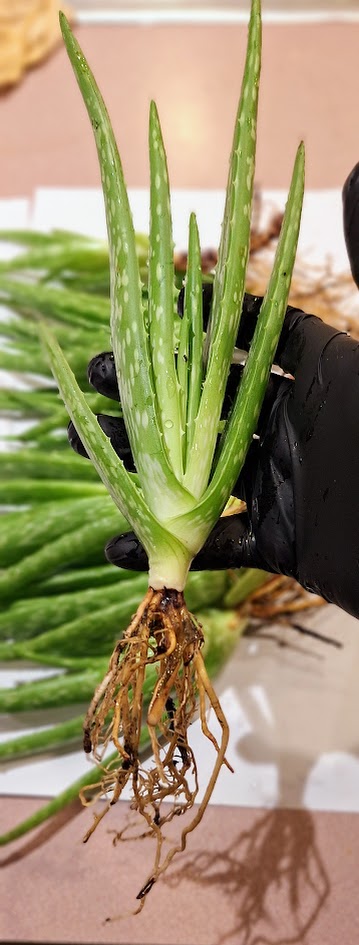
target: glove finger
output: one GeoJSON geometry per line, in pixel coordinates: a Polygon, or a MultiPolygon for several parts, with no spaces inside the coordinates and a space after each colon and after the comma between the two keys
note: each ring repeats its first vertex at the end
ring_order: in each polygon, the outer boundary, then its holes
{"type": "Polygon", "coordinates": [[[138,571],[147,571],[149,566],[147,554],[133,531],[114,537],[108,541],[105,547],[105,554],[106,558],[111,564],[124,569],[138,571]]]}
{"type": "MultiPolygon", "coordinates": [[[[247,350],[252,340],[259,312],[262,302],[262,297],[245,293],[243,303],[243,309],[237,337],[236,342],[237,347],[247,350]]],[[[203,324],[204,331],[207,330],[211,309],[213,293],[213,283],[202,283],[203,324]]],[[[178,314],[183,318],[184,298],[184,286],[180,291],[178,298],[177,305],[178,314]]]]}
{"type": "MultiPolygon", "coordinates": [[[[280,374],[272,373],[269,378],[256,430],[256,434],[260,436],[266,427],[269,415],[278,397],[291,390],[293,382],[290,378],[285,378],[280,374]]],[[[243,365],[233,364],[231,366],[228,378],[223,406],[221,419],[227,418],[233,406],[243,370],[243,365]]]]}
{"type": "Polygon", "coordinates": [[[354,281],[359,289],[359,163],[357,163],[345,181],[342,193],[343,207],[343,222],[344,236],[351,270],[354,281]]]}
{"type": "Polygon", "coordinates": [[[67,428],[67,433],[68,441],[72,449],[79,455],[89,460],[88,454],[80,438],[72,421],[70,421],[67,428]]]}
{"type": "Polygon", "coordinates": [[[219,570],[235,568],[246,566],[263,568],[263,562],[257,561],[255,537],[251,534],[249,519],[247,513],[243,513],[221,517],[217,522],[200,552],[194,558],[191,565],[191,570],[195,571],[202,570],[219,570]]]}
{"type": "Polygon", "coordinates": [[[88,365],[87,374],[89,382],[95,389],[99,393],[111,399],[118,401],[120,400],[114,357],[112,352],[102,352],[91,359],[88,365]]]}
{"type": "MultiPolygon", "coordinates": [[[[213,291],[213,282],[202,282],[202,300],[203,322],[203,327],[206,331],[210,314],[213,291]]],[[[177,301],[177,310],[178,314],[182,319],[184,310],[184,298],[185,290],[183,286],[179,293],[177,301]]]]}
{"type": "MultiPolygon", "coordinates": [[[[321,356],[328,342],[337,335],[342,333],[327,325],[314,315],[308,315],[301,310],[288,307],[277,350],[273,357],[273,362],[278,364],[285,372],[295,376],[298,368],[305,368],[307,376],[313,377],[318,370],[321,356]]],[[[236,341],[236,347],[246,350],[250,347],[263,298],[246,293],[243,302],[243,310],[236,341]]],[[[213,289],[213,285],[209,283],[205,285],[204,328],[208,325],[213,289]]],[[[183,313],[183,289],[179,296],[179,307],[183,313]]]]}
{"type": "MultiPolygon", "coordinates": [[[[246,566],[263,568],[263,561],[256,557],[255,540],[250,535],[248,517],[244,514],[230,516],[225,516],[218,521],[202,549],[192,562],[190,571],[211,570],[221,570],[246,566]]],[[[133,532],[113,537],[105,547],[105,557],[111,564],[125,569],[141,571],[148,570],[148,559],[143,547],[133,532]]]]}
{"type": "Polygon", "coordinates": [[[274,360],[282,369],[286,373],[292,374],[296,379],[297,373],[300,378],[300,382],[303,387],[302,395],[305,399],[309,386],[315,377],[321,385],[325,362],[323,355],[327,346],[332,339],[345,334],[330,326],[314,315],[307,314],[298,309],[288,307],[274,360]]]}
{"type": "MultiPolygon", "coordinates": [[[[123,462],[127,471],[135,471],[135,468],[128,438],[123,419],[110,416],[103,414],[98,414],[97,418],[99,425],[108,438],[115,452],[123,462]]],[[[89,458],[86,450],[78,434],[72,421],[68,424],[67,433],[69,442],[73,450],[85,458],[89,458]]]]}
{"type": "Polygon", "coordinates": [[[105,434],[109,437],[112,447],[124,464],[125,468],[129,471],[135,471],[135,467],[128,437],[123,418],[99,414],[97,417],[99,424],[105,434]]]}

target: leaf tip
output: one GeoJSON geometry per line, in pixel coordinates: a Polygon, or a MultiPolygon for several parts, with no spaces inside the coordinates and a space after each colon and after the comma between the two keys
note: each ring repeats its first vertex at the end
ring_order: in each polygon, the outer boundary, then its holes
{"type": "Polygon", "coordinates": [[[73,63],[75,54],[79,58],[80,58],[79,54],[83,55],[78,44],[66,15],[61,11],[59,11],[59,23],[64,43],[71,62],[73,63]]]}
{"type": "Polygon", "coordinates": [[[197,218],[196,214],[193,210],[190,214],[189,223],[189,233],[195,235],[199,240],[199,231],[197,218]]]}
{"type": "Polygon", "coordinates": [[[62,10],[59,10],[59,22],[62,34],[65,39],[65,35],[70,29],[69,23],[65,14],[62,10]]]}
{"type": "Polygon", "coordinates": [[[156,102],[152,99],[150,103],[149,120],[150,128],[154,130],[158,129],[160,124],[159,120],[159,116],[157,107],[156,102]]]}
{"type": "Polygon", "coordinates": [[[304,141],[302,140],[299,145],[297,149],[296,160],[296,165],[300,170],[304,179],[305,172],[305,160],[306,156],[305,147],[304,141]]]}

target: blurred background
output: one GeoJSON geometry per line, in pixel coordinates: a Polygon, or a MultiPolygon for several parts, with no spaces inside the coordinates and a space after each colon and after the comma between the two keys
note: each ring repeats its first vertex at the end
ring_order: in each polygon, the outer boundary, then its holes
{"type": "MultiPolygon", "coordinates": [[[[243,60],[249,3],[227,0],[222,4],[201,0],[196,3],[146,0],[106,0],[72,0],[71,7],[64,3],[107,102],[119,143],[129,187],[147,186],[147,120],[149,99],[157,99],[168,152],[171,179],[173,187],[222,188],[225,184],[229,150],[243,60]]],[[[281,0],[263,0],[265,26],[257,160],[257,180],[260,186],[274,188],[288,186],[293,156],[300,137],[307,144],[307,188],[339,187],[358,157],[357,102],[357,54],[359,38],[359,6],[356,0],[296,0],[295,4],[281,0]]],[[[58,0],[1,0],[0,5],[0,113],[5,134],[2,145],[0,196],[31,195],[37,186],[100,186],[99,174],[91,130],[58,31],[58,0]]]]}
{"type": "MultiPolygon", "coordinates": [[[[73,4],[74,8],[88,11],[92,9],[99,10],[103,9],[112,10],[151,10],[156,11],[177,10],[186,10],[193,11],[194,8],[206,11],[213,10],[220,12],[227,10],[246,10],[245,0],[225,0],[224,4],[215,0],[198,0],[195,4],[187,0],[181,0],[177,3],[172,0],[135,0],[131,3],[125,0],[109,0],[105,2],[101,0],[76,0],[73,4]]],[[[317,10],[356,10],[358,6],[357,0],[319,0],[314,4],[309,0],[298,0],[294,4],[287,0],[271,0],[267,10],[281,10],[289,13],[294,10],[306,10],[310,11],[317,10]]]]}

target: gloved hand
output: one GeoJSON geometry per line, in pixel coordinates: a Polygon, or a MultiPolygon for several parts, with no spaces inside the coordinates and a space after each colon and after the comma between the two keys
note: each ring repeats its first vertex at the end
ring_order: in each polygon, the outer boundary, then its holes
{"type": "MultiPolygon", "coordinates": [[[[312,315],[289,307],[274,360],[293,380],[272,375],[258,426],[259,438],[253,441],[234,493],[246,501],[247,513],[221,518],[192,564],[192,569],[216,569],[248,566],[293,576],[305,588],[319,594],[355,616],[359,616],[359,504],[356,497],[356,487],[359,480],[359,424],[357,418],[359,399],[359,344],[312,315]]],[[[359,168],[358,164],[343,187],[344,227],[352,273],[358,272],[359,243],[355,237],[359,216],[356,206],[359,189],[359,168]]],[[[145,552],[133,533],[113,538],[106,546],[106,558],[118,566],[139,570],[148,568],[145,552]]],[[[118,396],[113,359],[109,353],[91,360],[88,377],[97,391],[118,396]]],[[[245,349],[249,346],[261,300],[246,295],[237,345],[245,349]]],[[[124,435],[123,421],[115,421],[116,437],[111,422],[110,439],[121,458],[131,457],[128,441],[118,439],[124,435]]],[[[240,368],[233,366],[227,387],[225,413],[237,387],[240,368]]],[[[78,438],[70,424],[70,442],[81,452],[78,438]]],[[[205,288],[204,307],[208,317],[210,289],[205,288]]]]}

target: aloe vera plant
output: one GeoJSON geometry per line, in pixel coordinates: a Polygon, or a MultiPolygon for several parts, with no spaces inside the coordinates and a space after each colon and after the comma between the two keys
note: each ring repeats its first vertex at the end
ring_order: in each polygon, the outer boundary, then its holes
{"type": "Polygon", "coordinates": [[[188,611],[183,594],[189,566],[224,509],[242,467],[254,434],[286,308],[298,237],[304,184],[304,148],[299,146],[273,270],[232,412],[219,438],[221,410],[241,314],[249,250],[251,207],[255,161],[257,107],[261,57],[261,13],[259,0],[252,0],[245,68],[235,127],[221,238],[209,328],[203,345],[202,294],[199,239],[195,215],[191,215],[184,311],[177,348],[175,338],[173,248],[167,163],[156,106],[151,103],[149,127],[150,182],[150,220],[148,304],[143,296],[132,219],[121,163],[107,111],[87,62],[63,15],[60,19],[64,40],[93,127],[101,169],[110,252],[111,335],[123,413],[137,472],[127,473],[92,413],[54,337],[45,327],[40,330],[63,400],[88,453],[114,501],[143,544],[149,557],[149,590],[125,634],[115,648],[105,678],[96,691],[85,720],[84,748],[100,761],[111,740],[118,752],[118,765],[101,766],[100,789],[112,795],[88,835],[131,778],[135,807],[144,817],[158,844],[154,870],[138,894],[141,907],[149,890],[177,852],[185,847],[186,837],[202,817],[225,757],[229,728],[205,669],[201,652],[203,629],[188,611]],[[195,817],[183,831],[180,840],[164,856],[162,826],[176,814],[193,806],[197,791],[196,763],[186,735],[198,697],[203,734],[212,742],[216,752],[213,773],[195,817]],[[154,755],[153,767],[148,771],[141,769],[138,757],[142,711],[142,695],[147,665],[155,663],[159,672],[146,718],[154,755]],[[206,705],[210,702],[221,728],[220,745],[206,723],[206,705]]]}

